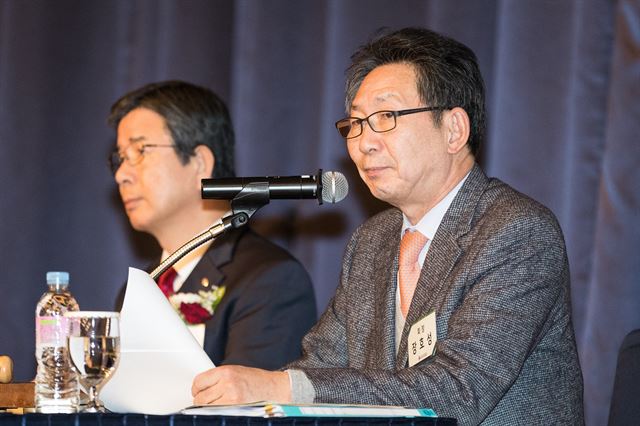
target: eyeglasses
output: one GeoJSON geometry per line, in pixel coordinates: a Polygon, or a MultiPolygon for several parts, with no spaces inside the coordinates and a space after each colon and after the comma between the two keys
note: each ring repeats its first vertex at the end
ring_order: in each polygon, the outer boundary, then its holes
{"type": "Polygon", "coordinates": [[[115,150],[110,154],[109,160],[109,164],[112,171],[115,174],[125,160],[132,166],[139,164],[144,158],[145,152],[147,148],[175,148],[175,145],[171,144],[144,144],[132,143],[126,147],[123,151],[115,150]]]}
{"type": "Polygon", "coordinates": [[[367,122],[371,130],[378,133],[386,132],[394,129],[397,124],[397,117],[422,112],[449,109],[448,107],[426,107],[394,111],[385,110],[375,112],[364,118],[348,117],[340,120],[335,123],[336,128],[341,136],[346,139],[350,139],[360,136],[363,132],[363,123],[367,122]]]}

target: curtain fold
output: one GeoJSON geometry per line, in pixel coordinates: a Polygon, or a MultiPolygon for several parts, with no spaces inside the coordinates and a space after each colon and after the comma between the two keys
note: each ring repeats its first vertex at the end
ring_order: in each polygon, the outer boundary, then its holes
{"type": "Polygon", "coordinates": [[[591,243],[591,265],[586,294],[582,295],[586,306],[581,331],[580,349],[585,380],[585,399],[595,406],[587,412],[589,421],[604,423],[607,419],[596,408],[608,406],[611,395],[618,349],[625,335],[640,325],[640,279],[640,263],[637,256],[640,251],[640,170],[640,143],[638,136],[640,129],[640,106],[638,102],[640,92],[640,3],[631,1],[620,1],[615,10],[613,53],[608,97],[603,150],[600,156],[602,164],[597,189],[597,203],[595,219],[595,233],[591,243]]]}

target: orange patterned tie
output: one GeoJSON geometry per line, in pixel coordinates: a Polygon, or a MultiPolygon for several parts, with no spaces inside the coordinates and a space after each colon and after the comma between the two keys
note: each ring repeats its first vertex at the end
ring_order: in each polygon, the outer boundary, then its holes
{"type": "Polygon", "coordinates": [[[418,231],[407,230],[404,234],[400,243],[399,266],[400,309],[404,317],[406,318],[421,270],[418,260],[419,255],[422,249],[429,239],[418,231]]]}

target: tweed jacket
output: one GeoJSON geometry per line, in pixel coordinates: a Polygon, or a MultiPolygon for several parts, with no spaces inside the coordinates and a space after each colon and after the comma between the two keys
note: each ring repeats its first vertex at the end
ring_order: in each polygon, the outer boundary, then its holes
{"type": "Polygon", "coordinates": [[[556,219],[548,209],[496,179],[488,179],[476,164],[444,217],[427,254],[409,311],[396,356],[394,321],[398,260],[402,215],[398,209],[389,209],[368,220],[354,232],[344,256],[341,282],[325,313],[303,340],[303,357],[287,367],[303,371],[314,387],[316,402],[384,404],[434,408],[439,416],[456,418],[460,425],[583,424],[582,380],[571,319],[569,270],[563,237],[556,219]],[[410,327],[432,310],[436,312],[437,342],[435,355],[408,368],[407,338],[410,327]]]}
{"type": "Polygon", "coordinates": [[[258,235],[247,227],[228,231],[214,241],[178,291],[190,293],[209,289],[202,284],[225,286],[225,293],[212,318],[205,323],[204,349],[215,365],[234,364],[267,369],[276,369],[301,356],[301,339],[316,321],[316,308],[314,292],[309,276],[302,265],[285,250],[258,235]]]}

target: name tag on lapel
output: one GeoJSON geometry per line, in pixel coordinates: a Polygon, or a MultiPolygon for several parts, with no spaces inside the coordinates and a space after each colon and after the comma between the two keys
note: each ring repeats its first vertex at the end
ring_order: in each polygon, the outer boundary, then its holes
{"type": "Polygon", "coordinates": [[[427,315],[413,324],[409,332],[408,339],[408,361],[409,367],[413,366],[425,359],[431,357],[434,353],[437,340],[436,319],[436,315],[435,311],[430,311],[427,315]]]}

